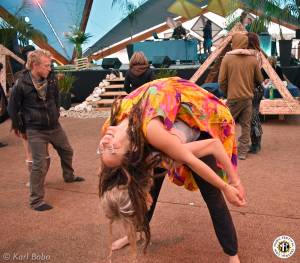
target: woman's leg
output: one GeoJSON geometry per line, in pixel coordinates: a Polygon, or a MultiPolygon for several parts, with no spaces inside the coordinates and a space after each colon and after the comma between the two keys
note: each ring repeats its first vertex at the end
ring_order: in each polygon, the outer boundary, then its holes
{"type": "Polygon", "coordinates": [[[250,153],[257,153],[261,148],[261,141],[262,133],[263,133],[260,119],[259,114],[260,103],[262,99],[263,95],[263,87],[261,86],[256,86],[254,90],[254,97],[252,102],[253,108],[252,118],[251,123],[251,146],[249,152],[250,153]]]}
{"type": "MultiPolygon", "coordinates": [[[[231,216],[221,191],[204,180],[199,176],[197,174],[193,173],[194,178],[207,205],[212,220],[216,235],[225,253],[230,256],[237,256],[238,246],[236,232],[231,216]]],[[[218,169],[216,165],[215,159],[211,156],[207,156],[201,159],[215,171],[218,169]]]]}
{"type": "MultiPolygon", "coordinates": [[[[230,256],[236,256],[238,249],[238,244],[236,232],[231,216],[223,196],[220,190],[210,184],[199,176],[193,172],[193,174],[195,181],[199,188],[204,200],[206,203],[209,210],[217,238],[225,253],[230,256]]],[[[217,167],[215,158],[211,155],[200,158],[204,162],[216,172],[218,172],[219,167],[217,167]]],[[[202,131],[199,140],[211,139],[211,136],[207,133],[202,131]]]]}

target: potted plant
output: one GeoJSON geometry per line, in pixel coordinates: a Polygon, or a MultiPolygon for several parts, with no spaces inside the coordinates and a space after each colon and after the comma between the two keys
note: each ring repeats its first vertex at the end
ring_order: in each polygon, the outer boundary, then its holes
{"type": "Polygon", "coordinates": [[[71,107],[71,90],[75,81],[76,81],[76,77],[74,76],[70,73],[58,73],[57,76],[58,82],[58,86],[60,97],[60,106],[67,110],[71,107]]]}
{"type": "Polygon", "coordinates": [[[82,58],[82,44],[83,44],[87,43],[88,39],[93,36],[88,33],[83,32],[78,26],[74,26],[70,29],[72,30],[69,32],[64,33],[65,37],[72,43],[74,44],[75,48],[75,55],[77,59],[82,58]]]}

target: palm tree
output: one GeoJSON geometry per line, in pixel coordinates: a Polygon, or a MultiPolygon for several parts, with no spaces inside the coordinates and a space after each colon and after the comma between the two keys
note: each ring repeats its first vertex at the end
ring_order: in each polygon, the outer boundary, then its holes
{"type": "Polygon", "coordinates": [[[254,32],[259,32],[270,25],[272,18],[276,18],[279,23],[281,35],[281,38],[283,38],[281,30],[281,22],[295,23],[296,20],[299,19],[299,8],[297,5],[295,0],[288,0],[284,1],[278,0],[251,0],[253,1],[248,1],[250,9],[254,9],[261,11],[261,15],[257,17],[257,18],[251,26],[250,30],[254,32]]]}
{"type": "Polygon", "coordinates": [[[81,58],[82,56],[82,44],[85,44],[92,35],[88,33],[86,33],[79,28],[79,26],[73,26],[71,32],[69,32],[65,33],[65,37],[72,43],[75,45],[76,57],[77,58],[81,58]]]}
{"type": "Polygon", "coordinates": [[[31,24],[26,22],[23,16],[21,16],[21,11],[30,10],[30,4],[24,0],[21,5],[16,11],[13,15],[9,15],[0,21],[0,30],[4,31],[5,33],[1,35],[0,41],[4,46],[9,47],[13,41],[16,36],[19,41],[20,46],[25,46],[29,44],[29,40],[36,40],[38,39],[47,42],[47,37],[40,31],[34,28],[31,24]]]}

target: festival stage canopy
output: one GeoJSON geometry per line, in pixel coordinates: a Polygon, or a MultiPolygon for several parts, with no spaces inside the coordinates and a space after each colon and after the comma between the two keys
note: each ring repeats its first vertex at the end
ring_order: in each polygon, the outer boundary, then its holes
{"type": "MultiPolygon", "coordinates": [[[[19,15],[27,18],[32,26],[46,35],[48,42],[45,47],[45,43],[36,43],[37,45],[51,50],[54,56],[60,60],[70,61],[73,55],[74,45],[69,42],[64,36],[65,32],[69,32],[72,25],[80,25],[82,29],[85,29],[89,14],[90,9],[93,1],[91,0],[26,0],[26,8],[22,8],[19,15]]],[[[24,0],[1,0],[0,7],[0,16],[4,18],[10,14],[14,16],[22,4],[24,0]]]]}
{"type": "MultiPolygon", "coordinates": [[[[73,58],[74,50],[74,45],[69,42],[63,34],[70,31],[70,27],[74,25],[80,25],[80,28],[93,36],[89,42],[88,49],[84,52],[84,56],[89,56],[104,49],[106,49],[125,39],[154,27],[162,24],[166,21],[167,17],[175,18],[179,16],[184,17],[185,21],[206,12],[211,11],[220,15],[224,16],[228,15],[227,7],[232,0],[145,0],[132,0],[138,7],[133,20],[126,16],[119,6],[115,5],[112,9],[112,0],[25,0],[31,5],[26,9],[21,11],[20,15],[27,17],[34,28],[44,33],[48,39],[48,43],[36,43],[39,47],[49,49],[57,60],[65,64],[73,58]]],[[[0,9],[0,17],[5,18],[7,14],[14,15],[17,9],[24,0],[1,0],[0,9]]],[[[238,6],[241,4],[248,5],[251,0],[236,1],[238,6]]]]}
{"type": "MultiPolygon", "coordinates": [[[[256,9],[253,5],[253,1],[249,0],[239,0],[235,1],[229,0],[175,0],[148,0],[138,8],[133,21],[132,21],[127,17],[125,18],[104,35],[100,37],[98,41],[93,45],[88,48],[84,54],[85,56],[89,56],[98,52],[98,54],[92,57],[99,58],[104,49],[108,48],[123,40],[141,32],[146,31],[153,27],[165,22],[168,16],[174,18],[180,16],[184,17],[187,20],[204,13],[208,12],[212,12],[221,16],[225,17],[238,8],[246,7],[255,13],[259,15],[261,11],[256,9]]],[[[299,22],[295,19],[291,21],[284,21],[281,18],[281,22],[287,25],[291,25],[293,30],[297,25],[299,28],[299,22]]],[[[274,17],[275,21],[279,18],[274,17]]],[[[288,3],[285,0],[284,3],[288,3]]]]}

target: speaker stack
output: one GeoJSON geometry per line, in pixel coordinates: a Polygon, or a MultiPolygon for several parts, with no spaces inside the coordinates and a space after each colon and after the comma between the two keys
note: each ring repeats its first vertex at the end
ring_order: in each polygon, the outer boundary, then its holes
{"type": "Polygon", "coordinates": [[[154,56],[152,60],[152,65],[156,68],[168,68],[172,63],[171,59],[167,56],[154,56]]]}
{"type": "Polygon", "coordinates": [[[120,68],[122,64],[120,60],[117,58],[104,58],[102,62],[102,68],[105,69],[118,69],[120,68]]]}

